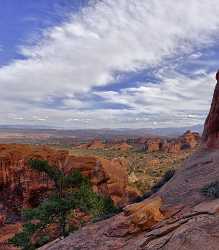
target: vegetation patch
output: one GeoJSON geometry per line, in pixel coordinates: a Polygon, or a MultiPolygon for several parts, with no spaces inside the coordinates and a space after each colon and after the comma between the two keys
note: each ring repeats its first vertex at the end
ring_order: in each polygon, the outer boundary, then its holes
{"type": "Polygon", "coordinates": [[[15,235],[9,242],[10,243],[23,250],[32,250],[37,248],[52,240],[50,237],[50,232],[49,227],[53,225],[56,229],[55,238],[60,236],[65,237],[71,232],[72,226],[69,220],[70,215],[74,209],[80,209],[80,211],[87,213],[94,218],[100,217],[109,214],[115,213],[117,209],[110,198],[106,198],[92,191],[91,185],[87,177],[82,176],[80,172],[76,171],[66,176],[61,170],[56,167],[49,165],[47,161],[37,160],[30,160],[29,164],[31,168],[42,173],[46,173],[54,183],[55,187],[53,194],[41,203],[35,208],[23,210],[23,218],[25,222],[23,226],[23,230],[15,235]]]}
{"type": "Polygon", "coordinates": [[[214,181],[216,182],[213,182],[205,186],[201,189],[201,193],[205,196],[210,198],[215,199],[219,198],[219,181],[214,181]]]}
{"type": "Polygon", "coordinates": [[[98,149],[92,149],[76,148],[77,147],[69,149],[70,154],[78,156],[93,156],[102,157],[110,160],[112,159],[121,157],[126,159],[128,164],[129,185],[139,190],[142,195],[146,192],[149,192],[152,188],[165,174],[168,170],[175,169],[179,168],[184,160],[192,154],[192,150],[185,150],[177,154],[173,154],[162,152],[150,152],[140,151],[133,148],[125,151],[110,148],[98,149]]]}
{"type": "Polygon", "coordinates": [[[175,170],[173,169],[171,169],[165,172],[165,173],[158,183],[155,184],[151,189],[151,191],[145,193],[142,197],[138,197],[137,200],[139,202],[150,197],[150,196],[159,191],[161,187],[165,184],[174,176],[175,172],[175,170]]]}

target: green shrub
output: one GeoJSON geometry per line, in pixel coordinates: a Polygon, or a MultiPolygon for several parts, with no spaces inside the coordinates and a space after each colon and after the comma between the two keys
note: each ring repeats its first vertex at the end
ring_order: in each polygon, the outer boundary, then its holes
{"type": "Polygon", "coordinates": [[[10,243],[24,250],[31,250],[43,245],[50,240],[48,236],[42,237],[34,246],[31,242],[31,239],[34,233],[39,232],[46,228],[50,223],[58,223],[60,231],[60,236],[66,236],[69,234],[70,228],[68,224],[68,216],[73,209],[79,208],[84,211],[93,215],[94,218],[117,211],[114,205],[110,198],[106,198],[92,191],[92,188],[87,177],[82,176],[80,172],[76,171],[66,176],[62,171],[55,167],[50,166],[47,161],[37,160],[31,160],[29,163],[31,168],[40,172],[46,173],[55,185],[55,189],[52,195],[48,199],[43,201],[38,207],[30,209],[23,210],[23,217],[26,222],[23,227],[23,231],[15,235],[9,242],[10,243]],[[33,220],[36,224],[31,224],[33,220]]]}
{"type": "Polygon", "coordinates": [[[47,235],[43,236],[38,240],[38,241],[36,245],[36,247],[40,247],[44,245],[50,241],[50,237],[47,235]]]}
{"type": "Polygon", "coordinates": [[[104,197],[92,191],[91,187],[90,187],[89,183],[83,183],[80,188],[79,192],[76,192],[74,196],[77,204],[76,206],[82,210],[83,211],[88,211],[92,214],[94,218],[102,216],[108,214],[116,212],[117,208],[114,205],[111,199],[111,198],[104,197]]]}
{"type": "Polygon", "coordinates": [[[30,223],[28,223],[23,226],[23,231],[19,233],[17,233],[14,237],[9,240],[9,243],[17,247],[19,247],[23,250],[34,250],[35,248],[35,247],[31,242],[31,238],[33,234],[38,228],[38,226],[30,223]]]}
{"type": "Polygon", "coordinates": [[[219,181],[214,181],[216,182],[213,182],[205,186],[201,189],[201,192],[204,196],[215,199],[218,198],[219,198],[219,181]]]}

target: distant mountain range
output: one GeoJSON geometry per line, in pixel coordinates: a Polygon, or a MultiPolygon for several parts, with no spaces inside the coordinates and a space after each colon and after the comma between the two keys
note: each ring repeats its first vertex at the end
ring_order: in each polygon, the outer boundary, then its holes
{"type": "Polygon", "coordinates": [[[175,137],[183,134],[185,131],[190,130],[196,132],[202,133],[203,125],[199,125],[184,127],[157,128],[149,128],[129,129],[125,128],[115,129],[72,129],[53,128],[45,126],[13,125],[0,125],[0,138],[3,133],[7,133],[7,135],[20,134],[27,136],[31,134],[41,134],[47,135],[51,137],[58,137],[58,138],[62,137],[81,138],[85,139],[98,138],[104,138],[106,139],[114,137],[137,137],[152,136],[156,136],[175,137]]]}

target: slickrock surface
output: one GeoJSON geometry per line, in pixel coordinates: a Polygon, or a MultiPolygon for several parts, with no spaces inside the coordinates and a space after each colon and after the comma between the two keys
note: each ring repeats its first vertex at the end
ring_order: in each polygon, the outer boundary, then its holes
{"type": "MultiPolygon", "coordinates": [[[[206,121],[201,148],[189,159],[184,163],[181,169],[177,171],[173,178],[156,193],[148,199],[130,206],[126,207],[122,213],[107,220],[94,224],[85,227],[63,240],[50,243],[49,245],[44,246],[41,250],[113,250],[178,250],[219,250],[219,199],[213,200],[202,195],[200,191],[203,186],[219,179],[219,140],[218,136],[219,132],[219,74],[217,74],[218,83],[216,87],[209,116],[206,121]]],[[[187,133],[185,140],[193,145],[193,141],[187,133]]]]}

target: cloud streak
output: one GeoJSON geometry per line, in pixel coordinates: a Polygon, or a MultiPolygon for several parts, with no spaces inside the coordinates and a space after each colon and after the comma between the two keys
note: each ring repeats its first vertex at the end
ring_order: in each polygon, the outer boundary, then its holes
{"type": "MultiPolygon", "coordinates": [[[[7,65],[0,68],[0,83],[1,87],[0,104],[8,103],[7,109],[0,112],[7,123],[9,113],[16,113],[19,117],[23,117],[22,121],[53,123],[62,126],[65,120],[70,128],[76,125],[69,121],[77,121],[80,125],[106,127],[105,118],[109,116],[112,120],[109,126],[116,127],[126,124],[126,115],[130,114],[129,126],[141,126],[144,124],[138,122],[141,114],[148,114],[150,118],[148,125],[154,120],[162,125],[166,114],[166,120],[170,119],[168,113],[172,113],[175,120],[182,119],[181,113],[188,115],[195,116],[207,110],[213,86],[208,82],[212,82],[212,74],[207,73],[193,79],[188,76],[180,74],[171,65],[167,65],[163,73],[161,68],[169,58],[188,56],[201,49],[214,45],[217,39],[216,35],[219,30],[219,6],[217,0],[208,1],[204,0],[187,0],[179,2],[172,0],[161,1],[157,0],[104,0],[102,1],[94,1],[80,12],[69,16],[68,21],[59,26],[45,30],[41,40],[34,46],[22,48],[20,53],[27,59],[14,61],[7,65]],[[93,88],[97,86],[104,86],[117,83],[116,74],[120,73],[124,74],[142,70],[154,70],[154,75],[160,79],[160,84],[154,85],[143,81],[139,88],[127,88],[124,84],[124,90],[112,92],[94,92],[93,88]],[[130,109],[124,110],[100,109],[93,109],[91,103],[85,100],[80,100],[79,96],[90,92],[102,98],[105,102],[129,105],[130,109]],[[61,105],[48,108],[45,104],[58,98],[63,98],[61,105]],[[205,85],[207,81],[207,89],[200,89],[205,85]],[[79,115],[72,118],[72,112],[79,115]],[[151,115],[160,116],[160,120],[156,118],[151,115]],[[47,118],[43,118],[47,112],[47,118]]],[[[199,60],[198,53],[191,60],[199,60]]],[[[174,124],[173,119],[168,124],[174,124]]]]}

